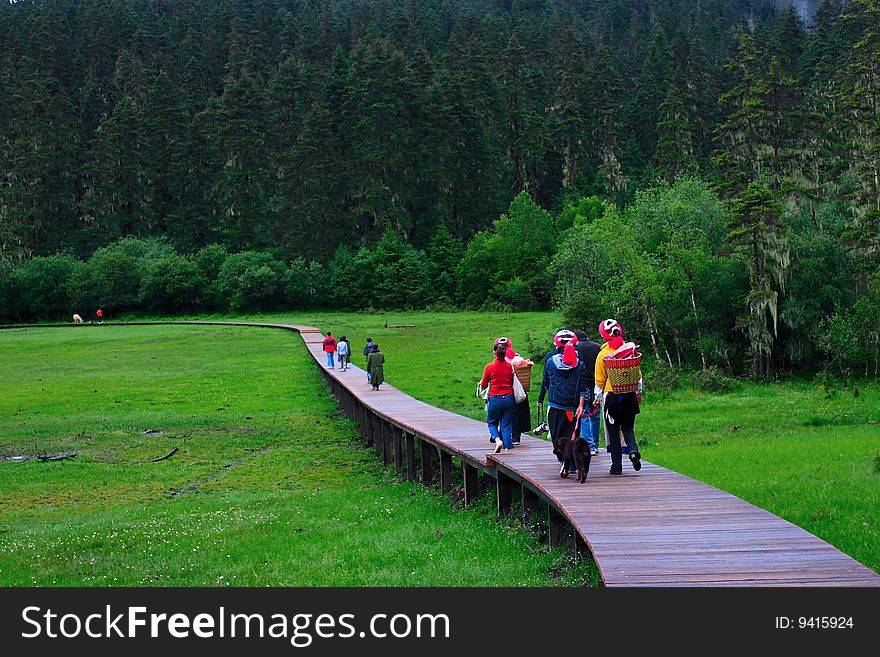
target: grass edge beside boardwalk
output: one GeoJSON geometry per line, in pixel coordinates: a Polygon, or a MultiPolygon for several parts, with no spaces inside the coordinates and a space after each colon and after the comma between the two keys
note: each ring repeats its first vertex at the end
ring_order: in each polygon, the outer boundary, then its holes
{"type": "Polygon", "coordinates": [[[342,417],[297,335],[243,328],[130,327],[123,331],[105,331],[99,332],[35,331],[0,333],[0,341],[12,337],[19,364],[0,373],[2,396],[4,449],[28,449],[41,414],[46,425],[39,446],[51,450],[73,441],[81,454],[75,459],[56,463],[0,463],[0,585],[218,585],[539,586],[596,583],[595,567],[588,563],[566,568],[563,552],[549,549],[514,524],[498,523],[487,503],[478,510],[450,511],[450,498],[416,484],[399,483],[358,440],[353,423],[342,417]],[[165,451],[181,442],[181,453],[161,463],[135,463],[165,451]],[[10,439],[25,413],[36,420],[10,439]],[[51,373],[66,372],[66,381],[51,381],[51,373]],[[62,363],[61,353],[70,353],[76,365],[62,363]],[[132,370],[131,363],[143,363],[146,353],[151,363],[132,370]],[[162,434],[142,434],[146,428],[160,428],[162,434]],[[346,487],[344,496],[334,495],[335,487],[346,487]],[[271,352],[274,359],[253,359],[271,352]],[[216,349],[206,335],[217,336],[216,349]]]}

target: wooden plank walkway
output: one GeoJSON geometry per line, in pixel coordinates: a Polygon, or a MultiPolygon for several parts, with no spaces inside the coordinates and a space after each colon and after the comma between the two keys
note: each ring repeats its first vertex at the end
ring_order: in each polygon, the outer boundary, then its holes
{"type": "Polygon", "coordinates": [[[386,383],[375,393],[367,383],[364,371],[354,365],[347,371],[327,370],[320,340],[313,332],[303,337],[324,374],[389,422],[426,439],[488,472],[522,485],[525,499],[533,492],[550,502],[558,513],[571,523],[592,553],[606,586],[880,586],[880,575],[801,528],[728,493],[646,461],[638,474],[625,463],[623,476],[610,476],[610,455],[604,452],[593,458],[586,484],[558,477],[558,464],[548,442],[526,435],[511,454],[492,454],[485,423],[424,404],[386,383]]]}
{"type": "Polygon", "coordinates": [[[643,460],[642,470],[636,474],[625,462],[623,477],[609,475],[610,456],[603,452],[593,460],[586,484],[558,477],[558,465],[548,442],[523,434],[522,442],[511,454],[492,454],[485,423],[428,405],[403,393],[386,382],[379,391],[372,391],[361,368],[354,364],[346,371],[328,369],[322,347],[323,334],[316,328],[302,325],[231,322],[145,322],[103,325],[152,324],[178,324],[256,326],[297,331],[346,411],[359,422],[384,459],[402,468],[404,447],[409,477],[415,467],[414,440],[419,439],[425,476],[431,477],[433,445],[439,450],[441,487],[451,489],[451,456],[459,457],[464,467],[466,494],[474,494],[477,470],[496,479],[500,512],[508,511],[514,496],[520,498],[525,511],[538,512],[541,497],[549,503],[550,543],[559,543],[566,520],[575,530],[576,545],[589,547],[606,586],[880,586],[879,575],[809,532],[723,491],[643,460]]]}

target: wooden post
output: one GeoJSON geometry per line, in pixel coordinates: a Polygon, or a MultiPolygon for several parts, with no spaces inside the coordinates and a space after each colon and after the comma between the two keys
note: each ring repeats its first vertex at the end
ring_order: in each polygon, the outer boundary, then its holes
{"type": "Polygon", "coordinates": [[[579,558],[586,558],[591,554],[589,548],[587,544],[578,531],[574,528],[575,545],[575,549],[577,554],[579,558]]]}
{"type": "Polygon", "coordinates": [[[513,480],[502,472],[498,470],[496,482],[498,514],[504,516],[509,515],[511,511],[512,499],[513,480]]]}
{"type": "Polygon", "coordinates": [[[415,481],[416,477],[416,463],[415,438],[413,434],[407,432],[405,435],[406,451],[406,476],[408,481],[415,481]]]}
{"type": "Polygon", "coordinates": [[[563,516],[550,504],[548,507],[548,539],[551,547],[555,547],[560,545],[565,541],[566,527],[566,522],[563,516]]]}
{"type": "Polygon", "coordinates": [[[471,506],[477,502],[479,491],[478,471],[476,467],[463,462],[464,494],[464,500],[465,506],[471,506]]]}
{"type": "Polygon", "coordinates": [[[364,405],[363,410],[363,415],[364,431],[366,438],[366,444],[369,446],[374,444],[373,429],[373,419],[372,415],[364,405]]]}
{"type": "Polygon", "coordinates": [[[530,523],[536,518],[537,518],[540,512],[540,498],[537,493],[524,485],[522,487],[522,500],[524,521],[530,523]]]}
{"type": "Polygon", "coordinates": [[[379,416],[375,414],[374,419],[374,445],[377,456],[384,459],[384,446],[383,423],[379,416]]]}
{"type": "Polygon", "coordinates": [[[431,485],[433,478],[433,469],[432,454],[434,450],[433,446],[427,441],[420,438],[421,456],[422,483],[425,485],[431,485]]]}
{"type": "Polygon", "coordinates": [[[393,452],[395,469],[400,472],[403,468],[402,449],[402,429],[396,425],[392,427],[393,437],[393,452]]]}
{"type": "Polygon", "coordinates": [[[391,459],[391,425],[382,420],[381,424],[382,430],[382,456],[383,464],[387,464],[391,459]]]}
{"type": "Polygon", "coordinates": [[[440,472],[441,492],[445,494],[451,492],[453,487],[452,455],[441,449],[439,453],[440,455],[440,472]]]}

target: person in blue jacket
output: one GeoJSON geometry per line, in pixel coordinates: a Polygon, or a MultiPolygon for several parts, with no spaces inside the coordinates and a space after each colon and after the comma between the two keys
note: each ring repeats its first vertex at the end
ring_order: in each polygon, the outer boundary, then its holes
{"type": "MultiPolygon", "coordinates": [[[[558,353],[548,355],[545,361],[543,377],[537,403],[539,407],[543,406],[544,398],[548,398],[547,422],[549,426],[549,432],[556,456],[560,463],[560,476],[564,478],[569,475],[562,455],[556,447],[558,438],[571,438],[577,426],[578,419],[582,415],[586,399],[590,394],[585,364],[579,359],[575,350],[579,338],[569,329],[560,329],[553,338],[558,353]]],[[[585,460],[585,468],[589,471],[590,455],[588,451],[585,460]]]]}

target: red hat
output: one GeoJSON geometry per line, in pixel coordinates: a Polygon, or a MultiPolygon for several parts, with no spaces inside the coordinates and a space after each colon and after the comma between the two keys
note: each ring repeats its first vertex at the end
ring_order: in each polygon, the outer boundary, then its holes
{"type": "Polygon", "coordinates": [[[578,338],[573,332],[567,329],[561,329],[554,335],[554,344],[558,347],[563,347],[568,344],[575,345],[578,343],[578,338]]]}
{"type": "Polygon", "coordinates": [[[505,345],[507,349],[506,354],[506,358],[511,360],[516,356],[516,352],[512,349],[512,343],[509,338],[503,336],[495,339],[495,345],[501,344],[505,345]]]}
{"type": "Polygon", "coordinates": [[[613,337],[622,336],[622,328],[616,320],[612,319],[607,319],[599,324],[599,331],[601,335],[606,341],[610,341],[613,337]]]}

